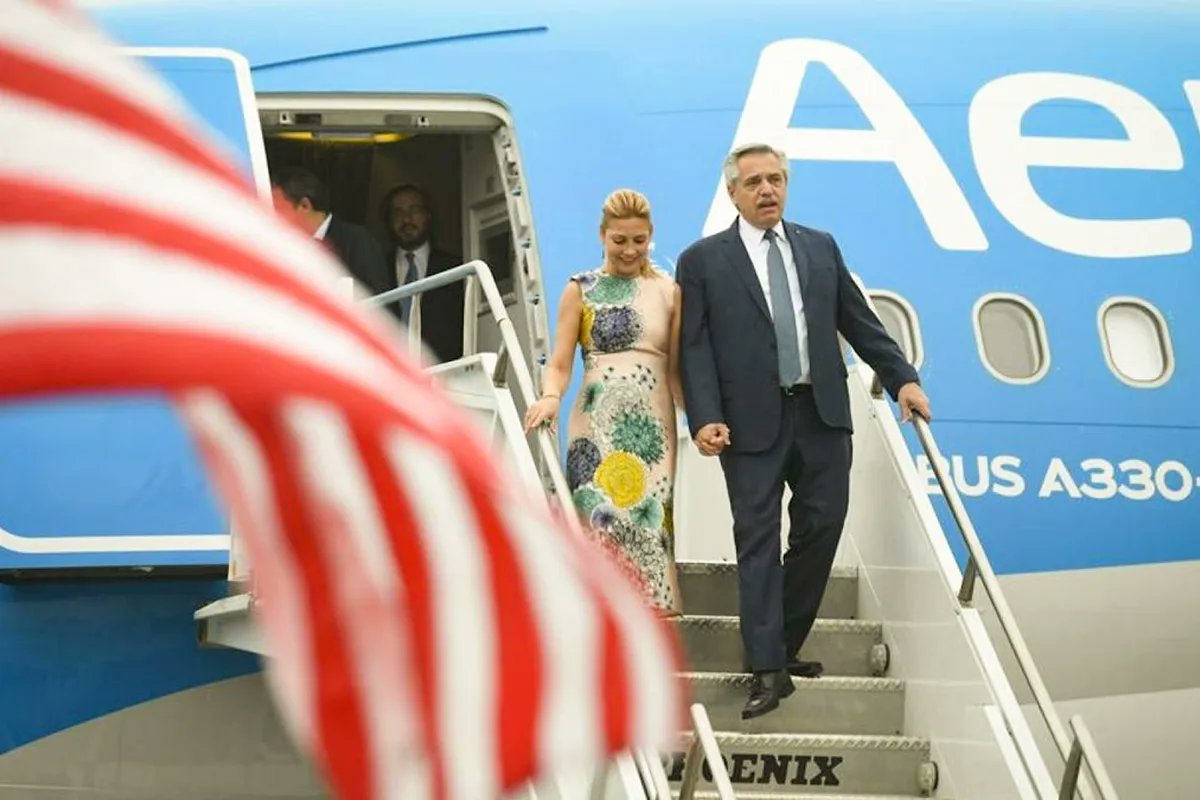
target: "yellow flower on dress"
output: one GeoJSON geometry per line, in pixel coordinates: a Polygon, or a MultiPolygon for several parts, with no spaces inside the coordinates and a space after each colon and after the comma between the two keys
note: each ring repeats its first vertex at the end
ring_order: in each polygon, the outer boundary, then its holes
{"type": "Polygon", "coordinates": [[[583,348],[588,350],[592,349],[593,344],[592,337],[592,330],[595,318],[595,312],[592,306],[585,305],[582,312],[579,339],[583,348]]]}
{"type": "Polygon", "coordinates": [[[618,508],[628,508],[638,502],[645,492],[646,470],[642,462],[635,456],[626,452],[619,451],[611,454],[602,461],[595,474],[594,481],[618,508]]]}

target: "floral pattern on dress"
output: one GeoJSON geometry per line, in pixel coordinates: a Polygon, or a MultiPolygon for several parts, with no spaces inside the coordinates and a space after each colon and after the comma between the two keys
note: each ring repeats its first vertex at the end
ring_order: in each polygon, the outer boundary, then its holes
{"type": "Polygon", "coordinates": [[[650,414],[642,413],[623,413],[617,418],[611,436],[611,443],[614,448],[634,454],[647,464],[654,464],[661,460],[665,453],[665,438],[661,422],[650,414]]]}
{"type": "Polygon", "coordinates": [[[589,516],[589,523],[592,529],[599,531],[609,531],[616,523],[618,519],[618,510],[611,504],[606,502],[599,505],[595,508],[589,516]]]}
{"type": "Polygon", "coordinates": [[[606,501],[606,497],[594,485],[589,483],[581,486],[573,490],[572,495],[573,502],[581,516],[588,519],[596,508],[606,501]]]}
{"type": "Polygon", "coordinates": [[[644,391],[631,381],[605,376],[605,388],[592,413],[597,431],[605,434],[607,442],[608,437],[615,428],[619,419],[624,416],[641,414],[648,415],[652,413],[651,405],[644,391]]]}
{"type": "Polygon", "coordinates": [[[595,482],[617,507],[624,509],[632,506],[644,495],[646,483],[646,465],[634,455],[623,451],[618,451],[610,454],[603,460],[595,473],[595,482]]]}
{"type": "Polygon", "coordinates": [[[587,300],[596,305],[608,305],[625,306],[634,300],[637,292],[638,284],[636,279],[605,274],[596,277],[591,286],[586,289],[587,300]]]}
{"type": "Polygon", "coordinates": [[[607,543],[623,570],[649,597],[651,603],[660,608],[670,608],[675,599],[673,588],[661,581],[654,581],[652,576],[665,574],[670,568],[668,552],[663,548],[661,538],[654,532],[625,519],[618,519],[606,533],[607,543]]]}
{"type": "Polygon", "coordinates": [[[636,309],[626,307],[608,307],[597,310],[589,330],[593,350],[612,353],[628,349],[640,338],[642,331],[642,321],[636,309]]]}
{"type": "Polygon", "coordinates": [[[595,316],[595,308],[585,305],[581,315],[579,341],[585,353],[590,353],[594,346],[593,341],[593,332],[595,316]]]}
{"type": "Polygon", "coordinates": [[[630,518],[636,525],[647,529],[656,530],[662,528],[664,517],[662,503],[656,498],[652,496],[647,496],[630,509],[630,518]]]}
{"type": "Polygon", "coordinates": [[[591,481],[602,460],[600,450],[594,442],[585,438],[579,438],[569,443],[566,462],[568,486],[573,491],[578,487],[591,481]]]}
{"type": "Polygon", "coordinates": [[[594,381],[585,384],[582,390],[582,408],[585,413],[590,413],[595,410],[597,403],[605,388],[603,381],[594,381]]]}
{"type": "Polygon", "coordinates": [[[643,589],[649,602],[663,612],[677,613],[680,607],[674,565],[671,507],[675,456],[675,418],[665,370],[674,288],[658,276],[620,277],[596,270],[572,277],[581,286],[583,303],[579,332],[585,370],[583,385],[571,415],[566,475],[575,505],[591,536],[612,551],[623,568],[643,589]]]}

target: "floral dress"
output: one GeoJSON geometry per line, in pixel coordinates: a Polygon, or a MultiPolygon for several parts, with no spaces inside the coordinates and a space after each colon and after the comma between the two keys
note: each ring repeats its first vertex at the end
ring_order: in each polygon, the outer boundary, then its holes
{"type": "Polygon", "coordinates": [[[571,277],[582,289],[583,305],[579,339],[585,368],[581,390],[570,416],[568,431],[567,474],[573,500],[591,534],[618,554],[619,559],[643,586],[650,603],[663,614],[680,613],[680,602],[674,566],[672,503],[676,438],[675,413],[668,380],[668,353],[675,284],[657,270],[648,276],[622,277],[608,274],[601,268],[571,277]]]}

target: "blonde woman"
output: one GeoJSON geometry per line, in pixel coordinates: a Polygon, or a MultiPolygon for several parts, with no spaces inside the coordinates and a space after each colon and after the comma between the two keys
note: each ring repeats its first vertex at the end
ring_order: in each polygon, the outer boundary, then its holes
{"type": "Polygon", "coordinates": [[[674,563],[672,509],[676,440],[675,404],[682,398],[678,376],[679,289],[671,279],[650,264],[648,256],[653,229],[649,201],[639,192],[624,189],[613,192],[604,203],[599,234],[606,259],[601,267],[572,276],[561,297],[554,352],[544,373],[542,397],[526,412],[526,429],[554,422],[571,375],[576,343],[581,347],[585,372],[581,389],[570,416],[566,469],[575,504],[589,532],[613,550],[644,587],[649,603],[665,616],[681,613],[674,563]]]}

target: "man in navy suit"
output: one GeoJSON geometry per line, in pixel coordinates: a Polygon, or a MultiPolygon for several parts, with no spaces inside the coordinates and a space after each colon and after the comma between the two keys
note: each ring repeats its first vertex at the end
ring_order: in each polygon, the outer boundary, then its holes
{"type": "Polygon", "coordinates": [[[386,268],[383,249],[373,235],[364,227],[331,214],[328,192],[317,175],[303,168],[291,168],[272,176],[272,192],[274,205],[280,216],[308,235],[328,246],[351,274],[360,282],[374,291],[382,291],[378,286],[385,276],[386,268]]]}
{"type": "Polygon", "coordinates": [[[788,157],[765,144],[737,147],[724,162],[724,178],[739,215],[730,228],[693,244],[679,258],[676,275],[682,289],[680,355],[688,422],[697,447],[704,455],[719,455],[730,499],[738,563],[741,632],[753,679],[743,719],[766,714],[794,691],[791,674],[816,677],[822,665],[795,659],[813,624],[831,569],[848,506],[852,421],[839,333],[877,373],[906,420],[915,412],[929,419],[929,405],[916,373],[869,306],[844,263],[832,235],[782,220],[788,185],[788,157]],[[780,510],[784,483],[792,490],[788,550],[780,564],[780,510]]]}
{"type": "MultiPolygon", "coordinates": [[[[387,256],[386,282],[377,288],[382,292],[444,271],[464,263],[460,256],[434,248],[431,241],[434,219],[428,196],[422,188],[409,184],[393,187],[383,198],[382,210],[393,244],[387,256]]],[[[419,297],[422,339],[443,363],[463,357],[464,283],[457,282],[425,293],[419,297]]],[[[413,316],[414,301],[406,300],[390,304],[389,309],[403,323],[408,324],[413,316]]]]}

